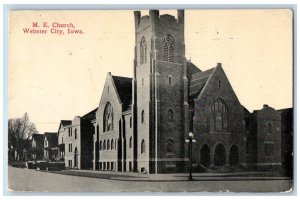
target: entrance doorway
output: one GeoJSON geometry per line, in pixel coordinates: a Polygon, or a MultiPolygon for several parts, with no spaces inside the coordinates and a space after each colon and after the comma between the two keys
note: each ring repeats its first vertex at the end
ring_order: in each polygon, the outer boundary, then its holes
{"type": "Polygon", "coordinates": [[[233,166],[237,166],[239,163],[239,150],[237,146],[235,145],[233,145],[230,150],[229,161],[230,165],[233,166]]]}
{"type": "Polygon", "coordinates": [[[218,144],[216,148],[215,147],[214,163],[215,166],[225,166],[226,162],[226,151],[223,145],[222,144],[218,144]]]}
{"type": "Polygon", "coordinates": [[[74,154],[74,168],[78,168],[78,151],[76,146],[74,154]]]}
{"type": "Polygon", "coordinates": [[[201,158],[200,162],[203,166],[207,167],[210,166],[211,163],[210,158],[210,149],[208,145],[206,144],[201,148],[200,157],[201,155],[200,159],[201,158]]]}

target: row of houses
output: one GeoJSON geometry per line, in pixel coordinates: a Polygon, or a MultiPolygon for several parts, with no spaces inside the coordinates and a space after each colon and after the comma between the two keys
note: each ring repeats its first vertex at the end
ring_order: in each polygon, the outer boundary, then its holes
{"type": "Polygon", "coordinates": [[[61,120],[57,132],[46,132],[43,134],[33,134],[30,144],[26,149],[24,147],[24,156],[25,160],[43,160],[60,161],[64,161],[67,168],[71,168],[88,169],[92,168],[93,150],[93,145],[92,145],[94,129],[92,122],[95,117],[96,109],[95,109],[81,117],[76,115],[73,120],[61,120]]]}

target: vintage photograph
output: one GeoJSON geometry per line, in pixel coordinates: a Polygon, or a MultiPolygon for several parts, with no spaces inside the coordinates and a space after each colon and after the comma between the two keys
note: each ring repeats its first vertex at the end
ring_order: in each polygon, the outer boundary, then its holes
{"type": "Polygon", "coordinates": [[[293,9],[192,9],[164,10],[154,9],[150,10],[13,10],[9,11],[8,114],[8,190],[12,192],[113,192],[269,192],[288,193],[293,191],[294,172],[293,163],[294,131],[293,120],[293,9]]]}

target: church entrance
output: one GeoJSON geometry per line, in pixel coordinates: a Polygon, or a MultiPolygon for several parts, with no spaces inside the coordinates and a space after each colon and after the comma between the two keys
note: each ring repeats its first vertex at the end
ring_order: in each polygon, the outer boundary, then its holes
{"type": "Polygon", "coordinates": [[[222,144],[218,144],[216,148],[215,147],[214,163],[215,166],[225,166],[226,162],[226,151],[223,145],[222,144]]]}
{"type": "Polygon", "coordinates": [[[210,158],[210,149],[208,145],[206,144],[201,148],[200,157],[201,155],[200,159],[201,158],[200,162],[203,166],[207,167],[210,166],[211,163],[210,158]]]}
{"type": "Polygon", "coordinates": [[[230,150],[229,161],[229,162],[231,166],[235,166],[239,164],[239,150],[237,146],[235,145],[233,145],[230,150]]]}

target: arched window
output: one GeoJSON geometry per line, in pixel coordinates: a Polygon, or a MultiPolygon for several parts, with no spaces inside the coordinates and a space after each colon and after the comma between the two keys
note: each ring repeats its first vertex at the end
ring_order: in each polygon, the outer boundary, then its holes
{"type": "Polygon", "coordinates": [[[106,140],[104,140],[103,145],[103,150],[106,150],[106,140]]]}
{"type": "Polygon", "coordinates": [[[102,141],[100,141],[99,148],[99,150],[102,150],[102,141]]]}
{"type": "Polygon", "coordinates": [[[144,138],[141,142],[141,154],[145,154],[145,141],[144,138]]]}
{"type": "Polygon", "coordinates": [[[110,150],[110,140],[107,140],[107,150],[110,150]]]}
{"type": "Polygon", "coordinates": [[[142,110],[141,115],[141,123],[144,123],[144,110],[142,110]]]}
{"type": "Polygon", "coordinates": [[[111,139],[111,148],[112,150],[115,149],[114,141],[115,140],[111,139]]]}
{"type": "Polygon", "coordinates": [[[164,61],[170,62],[174,62],[174,40],[170,34],[169,34],[165,37],[164,42],[163,57],[164,61]]]}
{"type": "Polygon", "coordinates": [[[132,137],[131,135],[129,142],[129,148],[132,148],[132,137]]]}
{"type": "Polygon", "coordinates": [[[174,113],[172,109],[169,109],[168,112],[168,121],[169,121],[173,122],[174,120],[174,113]]]}
{"type": "Polygon", "coordinates": [[[130,117],[130,128],[132,128],[132,117],[130,117]]]}
{"type": "Polygon", "coordinates": [[[77,138],[77,129],[75,127],[75,141],[77,138]]]}
{"type": "Polygon", "coordinates": [[[113,109],[110,103],[108,102],[105,107],[104,111],[103,120],[103,132],[112,131],[113,129],[113,109]]]}
{"type": "Polygon", "coordinates": [[[148,63],[147,62],[147,43],[145,37],[142,37],[140,44],[140,64],[148,63]]]}
{"type": "Polygon", "coordinates": [[[268,130],[267,129],[268,134],[272,134],[272,125],[273,124],[269,123],[267,124],[267,128],[268,130]]]}
{"type": "Polygon", "coordinates": [[[117,149],[118,141],[118,139],[115,139],[115,149],[117,149]]]}
{"type": "Polygon", "coordinates": [[[172,139],[168,139],[167,144],[167,153],[174,153],[174,141],[172,139]]]}
{"type": "Polygon", "coordinates": [[[213,131],[229,131],[229,117],[227,105],[225,103],[222,99],[218,98],[211,106],[212,119],[211,120],[211,128],[209,128],[213,131]]]}

